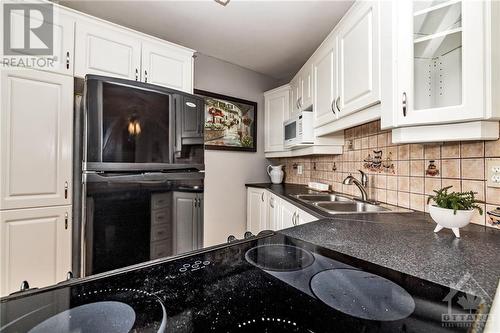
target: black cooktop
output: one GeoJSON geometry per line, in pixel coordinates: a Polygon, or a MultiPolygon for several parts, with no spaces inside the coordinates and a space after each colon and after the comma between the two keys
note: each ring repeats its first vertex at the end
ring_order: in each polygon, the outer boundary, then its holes
{"type": "Polygon", "coordinates": [[[104,332],[108,333],[135,332],[393,332],[472,332],[482,330],[481,313],[488,310],[480,298],[347,256],[301,241],[278,234],[274,234],[244,241],[151,265],[130,271],[40,291],[27,296],[20,295],[2,299],[0,306],[0,332],[104,332]]]}

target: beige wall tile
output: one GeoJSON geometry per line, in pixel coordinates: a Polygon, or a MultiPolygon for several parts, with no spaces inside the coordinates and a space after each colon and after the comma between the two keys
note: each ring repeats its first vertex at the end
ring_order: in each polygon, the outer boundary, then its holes
{"type": "Polygon", "coordinates": [[[438,190],[442,188],[441,179],[439,178],[425,178],[425,184],[424,186],[425,194],[431,195],[434,194],[433,190],[438,190]]]}
{"type": "Polygon", "coordinates": [[[386,202],[387,200],[387,191],[384,189],[377,189],[376,196],[376,200],[382,202],[386,202]]]}
{"type": "Polygon", "coordinates": [[[483,213],[481,216],[480,214],[476,209],[475,212],[471,222],[472,223],[480,225],[486,225],[486,213],[485,215],[486,206],[483,204],[479,204],[479,206],[483,209],[483,213]]]}
{"type": "Polygon", "coordinates": [[[500,140],[495,140],[497,141],[486,141],[485,144],[485,156],[488,157],[500,157],[500,140]]]}
{"type": "Polygon", "coordinates": [[[436,144],[432,144],[434,145],[425,145],[424,148],[424,155],[426,160],[437,160],[441,158],[441,146],[436,144]]]}
{"type": "Polygon", "coordinates": [[[462,179],[483,180],[484,178],[484,159],[462,159],[461,162],[461,171],[462,179]]]}
{"type": "Polygon", "coordinates": [[[462,191],[465,192],[472,191],[477,193],[476,195],[476,199],[480,201],[484,201],[485,199],[485,182],[483,181],[466,180],[462,180],[462,191]]]}
{"type": "Polygon", "coordinates": [[[443,178],[460,178],[461,173],[460,172],[460,159],[445,159],[441,161],[441,174],[443,178]]]}
{"type": "Polygon", "coordinates": [[[377,144],[379,148],[388,146],[387,145],[387,133],[380,133],[382,134],[378,134],[377,139],[377,144]]]}
{"type": "Polygon", "coordinates": [[[401,176],[399,177],[398,178],[398,190],[401,191],[405,192],[409,192],[409,185],[410,177],[405,176],[401,176]]]}
{"type": "Polygon", "coordinates": [[[387,179],[387,189],[390,190],[397,190],[398,188],[398,177],[396,176],[388,176],[387,179]]]}
{"type": "Polygon", "coordinates": [[[424,149],[423,145],[419,144],[411,144],[410,147],[410,159],[423,159],[424,157],[424,149]]]}
{"type": "Polygon", "coordinates": [[[373,149],[376,148],[377,148],[377,135],[373,135],[369,137],[369,148],[373,149]]]}
{"type": "Polygon", "coordinates": [[[458,143],[444,143],[441,149],[441,152],[442,158],[459,158],[460,156],[460,144],[458,143]]]}
{"type": "Polygon", "coordinates": [[[408,161],[399,161],[398,164],[396,172],[396,174],[402,176],[406,176],[410,175],[410,162],[408,161]]]}
{"type": "Polygon", "coordinates": [[[407,145],[402,145],[398,146],[398,159],[401,160],[408,160],[409,158],[409,156],[410,146],[406,144],[407,145]]]}
{"type": "Polygon", "coordinates": [[[486,190],[486,201],[488,204],[499,205],[500,205],[500,188],[487,187],[486,190]]]}
{"type": "Polygon", "coordinates": [[[410,161],[410,175],[413,176],[423,177],[425,174],[425,167],[424,160],[418,160],[414,161],[410,161]]]}
{"type": "Polygon", "coordinates": [[[393,160],[391,161],[397,161],[398,159],[398,151],[397,146],[391,146],[393,147],[388,147],[386,150],[386,156],[384,157],[389,157],[393,160]]]}
{"type": "Polygon", "coordinates": [[[369,138],[367,137],[362,137],[362,149],[368,149],[369,147],[369,138]]]}
{"type": "Polygon", "coordinates": [[[461,142],[461,157],[463,158],[478,157],[483,157],[484,155],[484,142],[482,141],[479,142],[475,141],[471,141],[469,142],[461,142]]]}
{"type": "Polygon", "coordinates": [[[443,178],[442,181],[442,185],[443,189],[445,187],[452,186],[451,191],[458,192],[462,192],[461,181],[460,179],[453,179],[443,178]]]}
{"type": "Polygon", "coordinates": [[[410,194],[410,208],[419,211],[424,211],[425,209],[425,205],[424,203],[425,199],[424,195],[420,194],[410,194]]]}
{"type": "Polygon", "coordinates": [[[409,208],[410,206],[410,194],[407,192],[398,192],[398,206],[406,208],[409,208]]]}
{"type": "Polygon", "coordinates": [[[387,202],[388,204],[397,205],[398,203],[398,192],[396,191],[387,191],[386,198],[387,198],[387,202]]]}
{"type": "Polygon", "coordinates": [[[378,174],[376,178],[376,185],[375,183],[376,188],[381,189],[386,189],[387,185],[387,175],[383,174],[378,174]]]}
{"type": "Polygon", "coordinates": [[[410,177],[410,184],[409,191],[412,193],[424,194],[424,178],[420,177],[410,177]]]}

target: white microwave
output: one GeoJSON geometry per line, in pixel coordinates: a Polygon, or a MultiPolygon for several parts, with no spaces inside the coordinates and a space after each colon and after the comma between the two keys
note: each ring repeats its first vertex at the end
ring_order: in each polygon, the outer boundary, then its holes
{"type": "Polygon", "coordinates": [[[284,148],[292,148],[296,146],[312,144],[314,143],[314,135],[313,116],[313,112],[304,111],[284,123],[284,148]]]}

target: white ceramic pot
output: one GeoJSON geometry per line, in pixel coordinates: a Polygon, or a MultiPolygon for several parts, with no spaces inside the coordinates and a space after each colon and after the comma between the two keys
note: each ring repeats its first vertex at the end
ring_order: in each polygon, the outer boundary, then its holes
{"type": "Polygon", "coordinates": [[[267,168],[267,172],[271,179],[271,182],[274,184],[278,184],[282,183],[284,175],[284,173],[282,169],[283,166],[281,165],[275,166],[269,165],[267,168]]]}
{"type": "Polygon", "coordinates": [[[460,237],[459,229],[469,224],[473,217],[474,213],[474,209],[470,210],[457,210],[455,215],[453,209],[441,208],[433,205],[429,205],[429,212],[432,218],[437,224],[434,232],[438,232],[444,228],[448,228],[452,230],[456,237],[460,237]]]}

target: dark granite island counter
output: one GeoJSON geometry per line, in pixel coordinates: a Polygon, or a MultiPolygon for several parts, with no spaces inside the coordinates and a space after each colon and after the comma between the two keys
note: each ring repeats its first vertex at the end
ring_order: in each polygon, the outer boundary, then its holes
{"type": "Polygon", "coordinates": [[[494,296],[500,277],[500,230],[471,224],[461,229],[461,238],[456,238],[450,230],[444,230],[439,233],[433,233],[435,224],[428,214],[420,212],[404,213],[374,213],[350,214],[330,216],[293,198],[291,194],[303,193],[308,190],[304,185],[288,184],[277,185],[261,183],[246,186],[264,188],[318,217],[318,221],[279,231],[283,234],[322,246],[335,251],[443,285],[484,296],[489,303],[494,296]]]}

